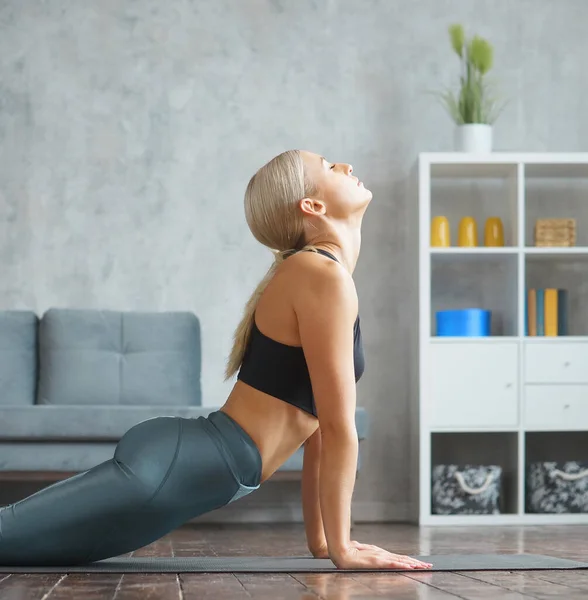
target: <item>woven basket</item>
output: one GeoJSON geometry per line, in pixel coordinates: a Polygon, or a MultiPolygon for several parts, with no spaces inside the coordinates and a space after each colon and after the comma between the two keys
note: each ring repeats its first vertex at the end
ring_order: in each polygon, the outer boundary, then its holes
{"type": "Polygon", "coordinates": [[[538,219],[535,224],[535,245],[543,247],[570,247],[576,244],[576,219],[538,219]]]}

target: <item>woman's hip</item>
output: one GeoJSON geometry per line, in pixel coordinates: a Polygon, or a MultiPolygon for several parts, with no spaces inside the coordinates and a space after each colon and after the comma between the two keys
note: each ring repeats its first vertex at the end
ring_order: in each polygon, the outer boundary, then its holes
{"type": "Polygon", "coordinates": [[[191,418],[168,416],[156,417],[139,423],[127,431],[117,446],[114,458],[146,487],[150,497],[149,504],[152,508],[161,502],[169,511],[170,503],[193,504],[198,513],[205,507],[209,510],[220,507],[254,490],[259,486],[261,475],[261,458],[255,444],[239,425],[227,415],[219,411],[214,411],[206,417],[191,418]]]}

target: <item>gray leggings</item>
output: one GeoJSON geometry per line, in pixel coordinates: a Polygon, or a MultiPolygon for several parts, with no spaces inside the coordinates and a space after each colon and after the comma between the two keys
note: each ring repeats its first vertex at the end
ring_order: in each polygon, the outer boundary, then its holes
{"type": "Polygon", "coordinates": [[[126,432],[117,445],[113,458],[62,481],[53,484],[15,503],[0,509],[0,566],[64,565],[77,565],[120,555],[150,544],[192,518],[221,507],[257,489],[260,484],[262,464],[261,457],[253,439],[231,418],[219,410],[205,417],[189,418],[165,416],[148,419],[134,426],[126,432]]]}

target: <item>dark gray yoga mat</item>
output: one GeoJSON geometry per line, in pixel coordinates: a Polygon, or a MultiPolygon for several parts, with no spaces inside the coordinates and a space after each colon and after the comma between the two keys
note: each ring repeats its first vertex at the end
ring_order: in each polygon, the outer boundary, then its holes
{"type": "MultiPolygon", "coordinates": [[[[279,572],[364,572],[368,570],[338,570],[329,559],[316,559],[300,556],[290,557],[118,557],[106,559],[83,566],[52,566],[14,567],[0,566],[0,573],[72,573],[76,572],[85,573],[99,572],[120,573],[170,573],[225,572],[229,573],[250,572],[256,573],[279,572]]],[[[414,558],[433,563],[432,571],[535,570],[588,569],[588,563],[541,555],[529,554],[448,554],[444,555],[418,556],[414,558]]],[[[407,571],[406,569],[385,569],[376,572],[390,572],[407,571]]],[[[419,572],[422,570],[408,570],[408,572],[419,572]]]]}

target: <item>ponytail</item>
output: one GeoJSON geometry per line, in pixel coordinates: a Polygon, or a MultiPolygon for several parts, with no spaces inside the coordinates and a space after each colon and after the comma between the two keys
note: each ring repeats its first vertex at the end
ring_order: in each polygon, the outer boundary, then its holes
{"type": "MultiPolygon", "coordinates": [[[[249,340],[255,317],[255,313],[257,305],[262,294],[272,279],[279,265],[289,256],[297,252],[296,250],[289,250],[274,252],[275,260],[264,277],[260,282],[248,301],[245,306],[242,318],[233,335],[233,344],[225,372],[225,380],[227,380],[237,373],[242,363],[249,340]]],[[[300,251],[317,251],[315,247],[311,245],[307,245],[300,251]]]]}

